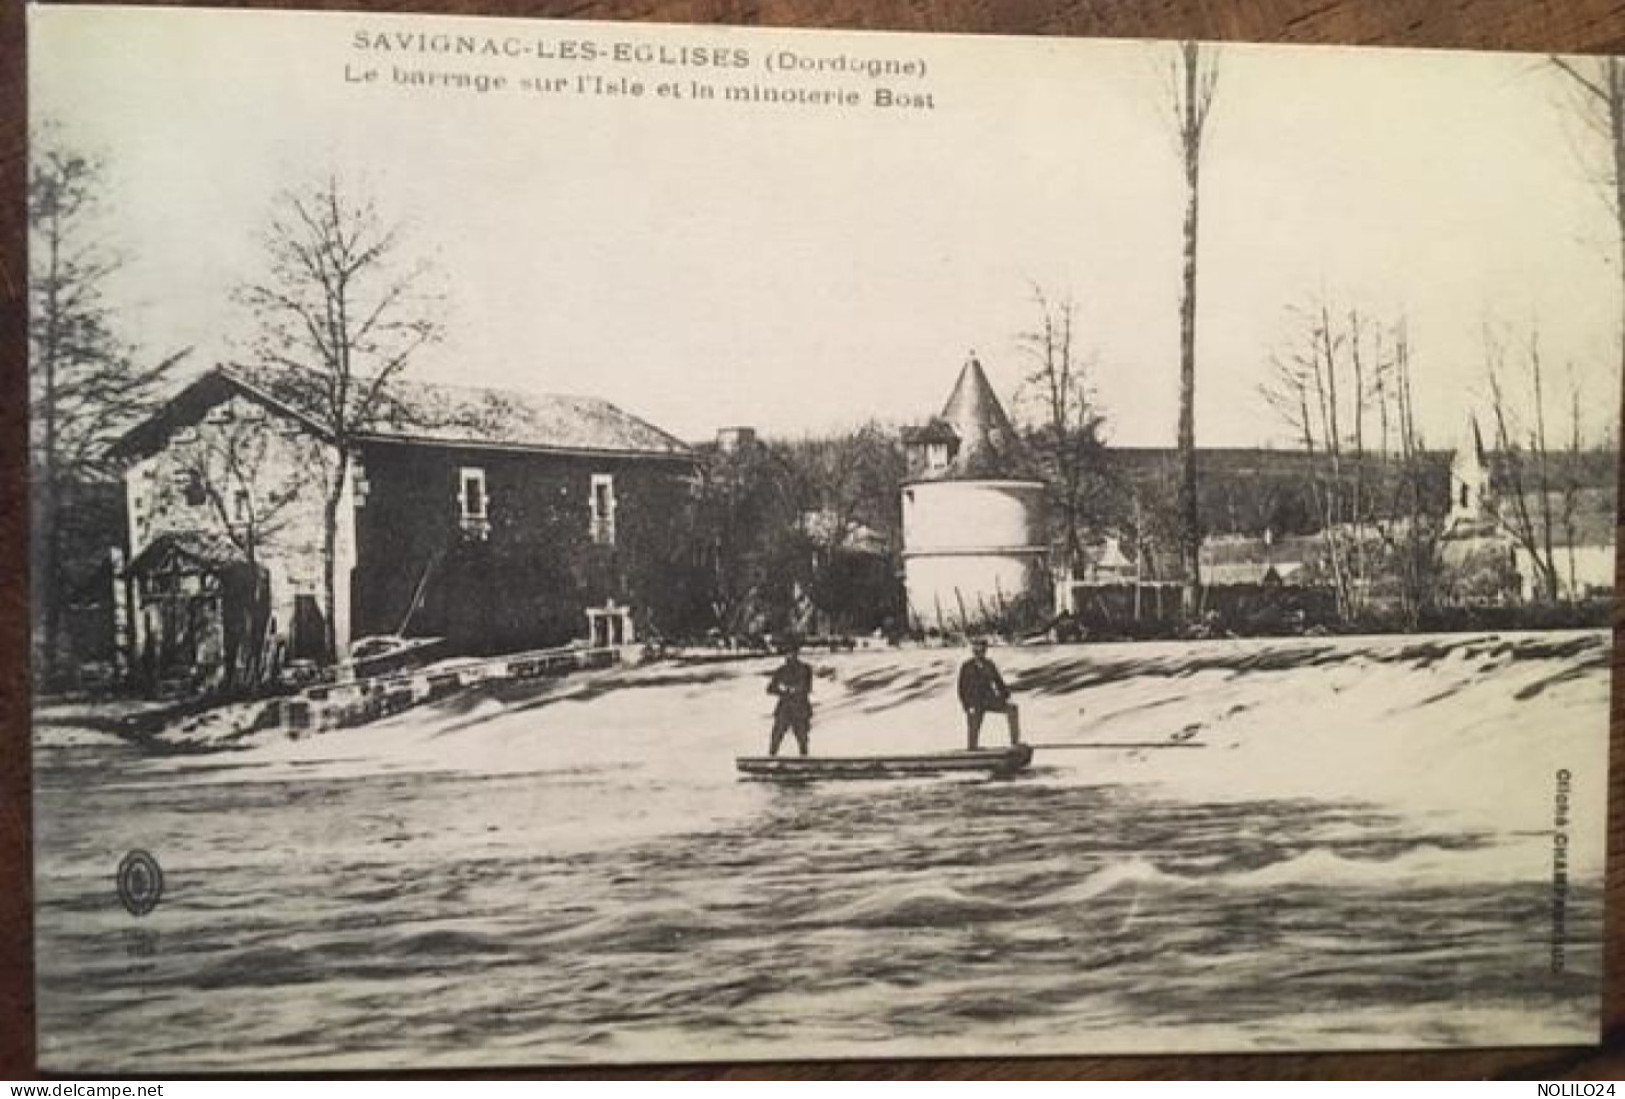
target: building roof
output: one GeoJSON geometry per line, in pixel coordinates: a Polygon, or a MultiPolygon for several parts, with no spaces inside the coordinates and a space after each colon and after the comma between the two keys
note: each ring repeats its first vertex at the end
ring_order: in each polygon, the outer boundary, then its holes
{"type": "Polygon", "coordinates": [[[1116,538],[1107,536],[1098,546],[1090,547],[1086,551],[1088,568],[1098,571],[1122,571],[1135,569],[1136,563],[1123,552],[1120,541],[1116,538]]]}
{"type": "Polygon", "coordinates": [[[904,443],[958,442],[958,449],[950,463],[942,469],[924,471],[923,476],[932,479],[982,479],[1026,474],[1028,465],[1018,435],[973,351],[962,369],[941,413],[925,426],[904,431],[904,443]]]}
{"type": "Polygon", "coordinates": [[[1205,539],[1202,545],[1202,563],[1205,568],[1232,565],[1256,565],[1300,563],[1314,559],[1322,550],[1324,543],[1320,534],[1276,536],[1267,540],[1263,537],[1228,535],[1215,536],[1205,539]]]}
{"type": "Polygon", "coordinates": [[[921,426],[905,426],[900,435],[905,444],[922,444],[939,443],[950,444],[958,442],[959,436],[947,423],[940,419],[935,419],[921,426]]]}
{"type": "Polygon", "coordinates": [[[1271,562],[1257,561],[1215,565],[1203,565],[1202,578],[1207,585],[1262,585],[1272,582],[1295,582],[1305,570],[1305,564],[1300,561],[1281,561],[1271,562]]]}
{"type": "Polygon", "coordinates": [[[845,520],[845,530],[841,529],[842,521],[833,510],[826,509],[803,511],[801,518],[802,529],[819,547],[832,548],[837,546],[847,551],[880,556],[889,550],[888,539],[873,528],[855,519],[845,520]]]}
{"type": "MultiPolygon", "coordinates": [[[[692,453],[687,443],[601,398],[392,379],[373,425],[358,435],[366,441],[443,446],[489,447],[551,453],[593,453],[688,460],[692,453]]],[[[194,421],[208,408],[233,395],[245,395],[324,434],[331,433],[324,375],[296,369],[221,365],[195,380],[114,446],[114,457],[146,453],[160,446],[174,427],[194,421]]]]}
{"type": "Polygon", "coordinates": [[[939,418],[953,428],[967,449],[977,446],[999,446],[1007,444],[1014,435],[1013,427],[978,359],[972,354],[965,364],[939,418]]]}
{"type": "Polygon", "coordinates": [[[222,534],[200,530],[184,530],[159,533],[129,562],[127,569],[133,575],[142,575],[179,561],[209,571],[216,571],[229,567],[246,564],[247,558],[240,549],[222,534]]]}

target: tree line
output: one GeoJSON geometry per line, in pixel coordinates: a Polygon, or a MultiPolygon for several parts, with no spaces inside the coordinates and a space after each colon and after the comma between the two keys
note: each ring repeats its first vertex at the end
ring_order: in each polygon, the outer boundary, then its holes
{"type": "MultiPolygon", "coordinates": [[[[30,441],[35,665],[48,685],[69,669],[65,625],[69,609],[97,579],[98,539],[122,506],[106,456],[111,442],[152,411],[187,359],[188,349],[140,349],[123,335],[109,298],[110,281],[125,262],[107,225],[108,167],[47,126],[32,134],[28,205],[30,240],[30,441]]],[[[445,335],[438,273],[407,226],[334,177],[280,194],[260,233],[261,265],[238,280],[230,295],[245,311],[243,349],[257,363],[284,365],[303,407],[321,408],[333,442],[309,475],[320,479],[324,503],[324,600],[334,606],[338,513],[360,437],[392,413],[391,384],[445,335]]],[[[695,479],[692,560],[714,631],[736,636],[764,627],[854,629],[860,607],[895,621],[907,617],[895,582],[900,546],[897,486],[903,462],[894,430],[871,423],[827,438],[777,442],[706,456],[695,479]]],[[[1320,301],[1294,307],[1266,395],[1312,459],[1305,485],[1342,613],[1357,616],[1378,572],[1395,577],[1408,620],[1419,621],[1439,589],[1441,522],[1424,508],[1424,446],[1412,377],[1415,357],[1402,315],[1378,319],[1344,304],[1320,301]]],[[[1050,488],[1055,560],[1070,572],[1106,530],[1135,543],[1177,546],[1187,616],[1200,607],[1204,515],[1195,416],[1202,181],[1219,100],[1220,55],[1214,47],[1187,42],[1171,48],[1165,93],[1184,191],[1179,282],[1177,468],[1159,483],[1126,487],[1105,458],[1104,415],[1092,393],[1078,306],[1069,295],[1034,286],[1034,325],[1016,339],[1026,363],[1026,452],[1050,488]]],[[[1581,491],[1573,475],[1588,441],[1553,429],[1553,408],[1579,400],[1554,390],[1535,332],[1485,336],[1485,448],[1494,453],[1507,504],[1494,518],[1532,564],[1537,596],[1558,599],[1581,491]]],[[[1550,68],[1571,92],[1574,115],[1598,137],[1595,179],[1618,228],[1617,261],[1625,273],[1625,71],[1617,59],[1551,59],[1550,68]]],[[[277,526],[288,488],[258,484],[248,440],[197,457],[197,477],[227,536],[249,562],[277,526]]]]}

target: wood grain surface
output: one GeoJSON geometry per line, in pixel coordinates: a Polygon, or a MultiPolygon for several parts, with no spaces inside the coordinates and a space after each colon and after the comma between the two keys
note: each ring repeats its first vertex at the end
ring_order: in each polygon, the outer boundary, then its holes
{"type": "MultiPolygon", "coordinates": [[[[514,16],[980,33],[1179,38],[1603,53],[1625,51],[1625,3],[1608,0],[986,0],[759,0],[420,0],[372,5],[336,2],[217,4],[223,6],[426,11],[514,16]]],[[[0,0],[0,268],[0,601],[0,1079],[34,1076],[27,637],[25,242],[25,111],[24,11],[19,0],[0,0]]],[[[1620,747],[1625,725],[1616,654],[1610,793],[1605,1039],[1601,1048],[1410,1053],[822,1062],[652,1067],[595,1071],[490,1073],[495,1076],[571,1077],[965,1079],[1050,1078],[1429,1078],[1596,1079],[1625,1077],[1625,979],[1620,908],[1625,899],[1625,837],[1622,833],[1620,747]]]]}

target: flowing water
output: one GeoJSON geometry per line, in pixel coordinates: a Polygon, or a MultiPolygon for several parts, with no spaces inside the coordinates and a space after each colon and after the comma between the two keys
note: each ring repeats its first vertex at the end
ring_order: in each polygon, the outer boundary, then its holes
{"type": "MultiPolygon", "coordinates": [[[[1602,939],[1599,882],[1577,875],[1567,896],[1565,965],[1553,972],[1551,875],[1507,868],[1550,865],[1550,833],[1537,827],[1463,827],[1456,818],[1328,796],[1199,796],[1146,778],[1169,755],[1039,751],[1035,771],[1015,780],[953,779],[788,785],[737,781],[730,760],[756,737],[718,728],[686,735],[652,722],[617,737],[594,734],[593,699],[475,698],[375,729],[206,757],[156,757],[120,745],[43,747],[36,752],[41,1059],[51,1066],[114,1069],[361,1067],[674,1059],[1405,1046],[1579,1039],[1594,1025],[1602,939]],[[114,897],[113,870],[129,848],[150,850],[164,866],[165,895],[150,916],[133,918],[114,897]]],[[[666,715],[714,704],[717,686],[701,674],[649,680],[666,715]]],[[[831,724],[872,709],[848,686],[831,724]]]]}

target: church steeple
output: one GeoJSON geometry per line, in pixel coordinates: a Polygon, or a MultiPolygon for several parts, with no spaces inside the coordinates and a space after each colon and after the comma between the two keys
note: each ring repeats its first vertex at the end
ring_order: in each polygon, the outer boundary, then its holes
{"type": "Polygon", "coordinates": [[[1482,518],[1490,503],[1492,484],[1491,470],[1492,458],[1486,446],[1477,415],[1470,412],[1456,442],[1450,471],[1451,516],[1452,522],[1475,521],[1482,518]]]}

